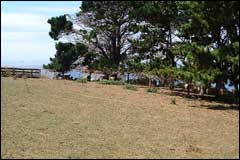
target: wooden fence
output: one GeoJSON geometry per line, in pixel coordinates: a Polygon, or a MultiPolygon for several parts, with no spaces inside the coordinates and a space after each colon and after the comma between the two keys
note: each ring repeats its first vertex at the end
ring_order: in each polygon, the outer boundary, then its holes
{"type": "Polygon", "coordinates": [[[5,67],[1,67],[1,76],[5,77],[12,76],[21,77],[34,78],[38,78],[40,77],[41,69],[24,68],[17,68],[5,67]]]}

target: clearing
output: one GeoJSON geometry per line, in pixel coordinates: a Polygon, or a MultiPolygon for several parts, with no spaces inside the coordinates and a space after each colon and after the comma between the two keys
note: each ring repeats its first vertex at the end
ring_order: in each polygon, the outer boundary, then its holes
{"type": "Polygon", "coordinates": [[[239,158],[239,109],[226,104],[196,99],[190,99],[168,94],[170,91],[165,89],[161,89],[156,93],[147,93],[145,87],[139,85],[137,91],[125,90],[122,86],[104,85],[93,82],[83,84],[73,81],[62,80],[34,79],[19,79],[15,80],[9,77],[1,79],[1,158],[239,158]],[[176,104],[171,103],[174,97],[176,100],[176,104]]]}

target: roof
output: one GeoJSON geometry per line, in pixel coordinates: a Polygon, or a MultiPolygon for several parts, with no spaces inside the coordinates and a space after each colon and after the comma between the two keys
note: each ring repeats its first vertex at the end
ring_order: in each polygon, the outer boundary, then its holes
{"type": "Polygon", "coordinates": [[[87,66],[78,65],[72,69],[79,70],[84,73],[90,73],[91,72],[97,74],[103,74],[105,73],[99,70],[95,70],[91,69],[92,70],[88,69],[88,67],[87,66]]]}
{"type": "Polygon", "coordinates": [[[75,65],[82,64],[84,60],[84,57],[79,57],[77,60],[72,63],[72,65],[75,65]]]}
{"type": "Polygon", "coordinates": [[[71,68],[76,70],[80,70],[81,72],[88,73],[93,72],[91,73],[100,74],[105,74],[101,71],[99,70],[90,70],[89,71],[88,66],[83,66],[82,64],[85,58],[83,57],[79,57],[76,61],[72,63],[71,68]]]}

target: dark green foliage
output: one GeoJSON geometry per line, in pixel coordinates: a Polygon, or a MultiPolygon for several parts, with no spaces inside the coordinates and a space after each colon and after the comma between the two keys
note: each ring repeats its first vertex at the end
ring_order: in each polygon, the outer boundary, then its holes
{"type": "Polygon", "coordinates": [[[64,16],[54,17],[50,19],[47,21],[51,26],[51,31],[49,32],[50,38],[51,36],[54,40],[58,40],[60,35],[62,35],[60,34],[66,32],[66,33],[71,31],[72,30],[72,26],[73,26],[72,22],[68,21],[67,20],[65,14],[64,16]]]}
{"type": "MultiPolygon", "coordinates": [[[[222,1],[220,2],[188,2],[184,3],[185,8],[184,10],[184,17],[189,20],[184,22],[179,29],[180,33],[179,36],[185,39],[185,41],[178,45],[173,47],[172,50],[175,54],[177,56],[183,60],[183,65],[182,70],[188,72],[192,74],[193,81],[197,81],[202,83],[206,87],[211,83],[216,82],[216,89],[224,88],[224,84],[229,80],[235,86],[239,85],[239,70],[237,71],[234,69],[240,64],[237,62],[239,55],[239,51],[235,50],[235,48],[238,48],[239,40],[236,38],[239,37],[239,12],[236,6],[239,6],[239,2],[228,1],[222,1]]],[[[238,90],[236,86],[235,89],[238,90]]]]}
{"type": "Polygon", "coordinates": [[[69,70],[71,65],[78,57],[86,52],[87,52],[87,47],[82,44],[78,43],[79,44],[74,45],[71,43],[64,43],[60,42],[55,44],[57,45],[55,46],[57,51],[54,58],[50,58],[50,60],[51,62],[47,65],[42,66],[47,69],[51,69],[55,70],[59,72],[64,72],[69,70]]]}
{"type": "MultiPolygon", "coordinates": [[[[129,2],[113,1],[108,2],[104,1],[99,2],[97,1],[82,1],[81,11],[76,16],[83,21],[79,22],[82,23],[86,26],[90,27],[93,30],[89,31],[83,29],[78,31],[72,27],[72,22],[66,20],[66,16],[54,17],[47,22],[51,24],[51,29],[50,36],[54,39],[59,39],[62,35],[67,34],[71,35],[76,34],[83,36],[83,41],[93,48],[94,51],[90,51],[91,54],[86,54],[82,56],[86,58],[84,65],[87,65],[91,68],[100,70],[99,69],[108,74],[120,70],[120,66],[127,57],[129,47],[124,47],[128,41],[130,34],[129,29],[132,24],[129,15],[132,9],[129,5],[129,2]],[[84,15],[88,15],[87,17],[84,15]]],[[[70,17],[70,15],[67,16],[70,17]]]]}
{"type": "MultiPolygon", "coordinates": [[[[173,84],[174,80],[181,80],[186,83],[190,83],[205,89],[209,87],[211,83],[216,83],[217,90],[221,90],[228,81],[233,85],[236,90],[235,95],[237,96],[239,92],[239,11],[239,2],[235,1],[220,1],[216,2],[198,1],[114,1],[107,2],[103,1],[99,2],[95,1],[82,1],[81,11],[77,14],[78,18],[82,18],[85,24],[92,29],[91,31],[81,30],[77,32],[72,27],[72,22],[66,20],[66,16],[54,17],[47,22],[51,24],[51,29],[50,36],[54,39],[59,39],[62,35],[76,33],[82,35],[84,40],[89,48],[95,48],[95,50],[82,52],[81,56],[85,58],[83,65],[87,65],[90,69],[98,69],[103,71],[109,75],[114,72],[118,71],[122,72],[135,73],[151,79],[155,76],[162,80],[165,86],[170,86],[173,90],[173,84]],[[140,33],[138,39],[134,39],[130,38],[133,33],[140,33]],[[182,65],[178,66],[179,61],[182,65]]],[[[61,68],[62,61],[52,59],[52,64],[48,64],[50,68],[61,68]]],[[[72,47],[68,47],[68,52],[71,53],[72,47]]],[[[116,82],[105,82],[107,84],[116,82]]]]}

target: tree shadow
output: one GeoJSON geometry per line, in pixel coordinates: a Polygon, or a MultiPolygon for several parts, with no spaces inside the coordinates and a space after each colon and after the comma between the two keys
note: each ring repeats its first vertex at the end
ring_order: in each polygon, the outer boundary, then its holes
{"type": "Polygon", "coordinates": [[[188,95],[186,91],[179,91],[173,90],[175,91],[171,91],[164,93],[171,96],[179,96],[183,98],[187,98],[189,100],[194,100],[198,99],[205,100],[209,102],[214,102],[212,101],[216,102],[228,104],[233,105],[237,105],[234,101],[233,97],[230,96],[218,97],[214,95],[208,95],[200,96],[200,95],[195,93],[191,93],[188,95]]]}
{"type": "Polygon", "coordinates": [[[199,95],[192,93],[191,93],[188,95],[186,91],[178,90],[175,90],[167,92],[164,93],[170,96],[179,96],[183,98],[194,99],[192,100],[200,98],[203,99],[201,98],[209,99],[209,100],[213,97],[200,97],[199,95]]]}
{"type": "Polygon", "coordinates": [[[239,106],[237,105],[226,106],[222,105],[202,105],[198,106],[192,106],[190,107],[199,108],[205,109],[218,110],[234,110],[239,111],[239,106]]]}

